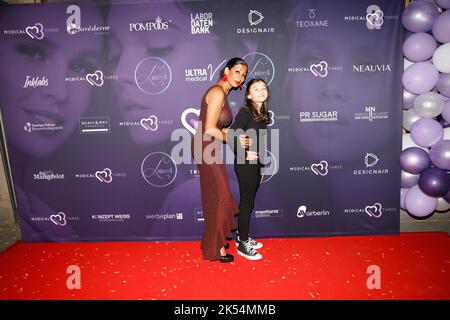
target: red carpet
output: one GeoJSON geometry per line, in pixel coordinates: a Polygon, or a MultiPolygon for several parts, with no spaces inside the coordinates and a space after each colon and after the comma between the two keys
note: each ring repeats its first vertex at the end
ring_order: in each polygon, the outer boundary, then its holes
{"type": "MultiPolygon", "coordinates": [[[[199,242],[118,242],[96,243],[17,243],[0,254],[0,299],[134,299],[207,300],[212,299],[235,300],[361,299],[450,299],[450,237],[445,233],[403,233],[398,236],[373,236],[314,238],[261,239],[265,247],[259,251],[264,257],[262,261],[249,261],[236,254],[232,264],[204,261],[200,256],[199,242]],[[70,275],[66,272],[69,265],[77,265],[81,270],[81,289],[68,289],[65,282],[70,275]],[[370,265],[380,266],[381,278],[381,289],[367,289],[367,279],[372,275],[366,271],[370,265]]],[[[231,254],[237,250],[232,242],[231,254]]]]}

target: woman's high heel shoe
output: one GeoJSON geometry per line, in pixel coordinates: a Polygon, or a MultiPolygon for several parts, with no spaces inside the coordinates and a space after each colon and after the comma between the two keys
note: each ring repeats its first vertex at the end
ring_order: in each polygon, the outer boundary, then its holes
{"type": "Polygon", "coordinates": [[[233,262],[234,260],[234,256],[230,254],[227,253],[225,256],[223,256],[219,253],[220,258],[220,262],[224,263],[233,262]]]}

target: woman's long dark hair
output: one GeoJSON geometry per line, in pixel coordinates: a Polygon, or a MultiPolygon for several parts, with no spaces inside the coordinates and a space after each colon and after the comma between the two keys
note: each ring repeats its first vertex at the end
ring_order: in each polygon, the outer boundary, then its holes
{"type": "Polygon", "coordinates": [[[269,118],[268,107],[267,102],[269,98],[269,89],[264,79],[258,78],[254,78],[249,81],[247,85],[245,96],[245,106],[249,108],[251,111],[253,115],[254,120],[259,123],[264,123],[268,124],[270,122],[269,118]],[[253,84],[259,82],[261,82],[265,84],[267,89],[268,95],[268,96],[267,100],[263,102],[259,114],[258,112],[258,108],[256,104],[250,99],[249,100],[248,96],[250,93],[250,89],[253,84]]]}
{"type": "Polygon", "coordinates": [[[248,68],[246,61],[241,58],[237,57],[236,57],[229,60],[226,65],[221,71],[220,75],[221,75],[222,78],[224,75],[225,68],[231,69],[232,68],[237,65],[244,65],[248,68]]]}

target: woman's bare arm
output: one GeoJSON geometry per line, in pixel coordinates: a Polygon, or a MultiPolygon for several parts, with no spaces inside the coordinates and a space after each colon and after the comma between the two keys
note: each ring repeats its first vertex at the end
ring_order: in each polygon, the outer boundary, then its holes
{"type": "Polygon", "coordinates": [[[209,92],[206,97],[206,101],[208,106],[207,109],[207,114],[205,124],[205,133],[223,141],[226,141],[226,135],[222,131],[217,128],[217,124],[224,102],[225,98],[225,94],[223,90],[219,87],[213,87],[209,92]]]}

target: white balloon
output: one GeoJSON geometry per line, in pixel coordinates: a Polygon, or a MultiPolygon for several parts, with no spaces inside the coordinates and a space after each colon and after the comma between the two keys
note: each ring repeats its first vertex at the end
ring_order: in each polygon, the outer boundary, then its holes
{"type": "Polygon", "coordinates": [[[450,208],[450,203],[449,203],[443,198],[438,198],[438,201],[436,211],[445,212],[443,211],[448,211],[450,208]]]}
{"type": "Polygon", "coordinates": [[[443,111],[444,107],[444,101],[441,95],[437,93],[433,92],[427,92],[420,95],[415,99],[413,104],[414,106],[415,113],[419,116],[427,118],[433,118],[439,115],[443,111]]]}
{"type": "Polygon", "coordinates": [[[450,43],[445,43],[437,48],[433,56],[432,60],[434,65],[437,70],[443,73],[450,73],[450,43]]]}
{"type": "Polygon", "coordinates": [[[423,118],[417,114],[414,109],[410,109],[403,113],[403,128],[404,128],[408,131],[410,131],[412,125],[417,121],[423,118]]]}

